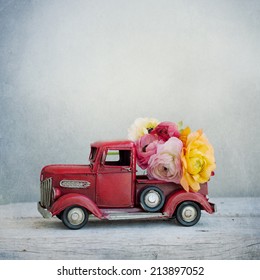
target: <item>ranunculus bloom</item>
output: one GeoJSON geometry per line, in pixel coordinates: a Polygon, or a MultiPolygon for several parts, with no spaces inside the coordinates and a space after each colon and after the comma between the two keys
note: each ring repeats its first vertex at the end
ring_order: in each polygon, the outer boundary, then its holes
{"type": "Polygon", "coordinates": [[[188,135],[192,132],[191,131],[190,127],[186,127],[186,128],[181,130],[180,136],[179,139],[183,142],[183,146],[187,145],[186,144],[188,135]]]}
{"type": "Polygon", "coordinates": [[[178,125],[176,123],[170,122],[160,122],[151,133],[154,134],[158,135],[159,139],[159,140],[163,140],[164,142],[168,140],[168,139],[172,137],[176,137],[179,138],[180,134],[180,133],[178,129],[178,125]]]}
{"type": "Polygon", "coordinates": [[[180,158],[183,145],[181,141],[177,137],[173,137],[163,144],[158,144],[157,150],[156,154],[151,156],[148,163],[147,174],[149,179],[154,179],[163,180],[169,182],[173,182],[179,184],[182,175],[181,160],[180,158]]]}
{"type": "Polygon", "coordinates": [[[135,141],[139,139],[141,137],[146,134],[149,134],[159,123],[160,122],[156,119],[152,118],[139,118],[135,120],[135,121],[128,130],[128,137],[130,140],[135,141]]]}
{"type": "Polygon", "coordinates": [[[148,162],[151,156],[156,153],[157,149],[157,145],[158,141],[156,136],[149,134],[147,134],[143,136],[135,142],[136,146],[136,149],[137,163],[142,169],[146,169],[148,166],[148,162]]]}
{"type": "Polygon", "coordinates": [[[187,135],[185,141],[183,142],[184,146],[181,156],[182,166],[183,175],[180,182],[184,189],[187,191],[190,189],[196,192],[200,189],[200,183],[204,183],[208,181],[212,173],[216,167],[214,154],[214,150],[212,146],[209,142],[202,130],[196,131],[187,135]]]}

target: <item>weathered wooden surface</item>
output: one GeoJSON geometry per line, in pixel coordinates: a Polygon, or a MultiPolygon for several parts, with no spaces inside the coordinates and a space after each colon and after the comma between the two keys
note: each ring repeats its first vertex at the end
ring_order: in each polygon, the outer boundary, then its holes
{"type": "Polygon", "coordinates": [[[169,221],[90,221],[87,226],[80,230],[75,231],[69,230],[63,226],[62,222],[56,218],[48,219],[43,219],[36,209],[36,203],[25,203],[4,205],[0,205],[0,259],[94,259],[176,259],[260,259],[260,197],[256,198],[217,198],[210,201],[217,203],[218,211],[214,216],[203,213],[200,222],[193,227],[187,228],[179,226],[169,221]]]}

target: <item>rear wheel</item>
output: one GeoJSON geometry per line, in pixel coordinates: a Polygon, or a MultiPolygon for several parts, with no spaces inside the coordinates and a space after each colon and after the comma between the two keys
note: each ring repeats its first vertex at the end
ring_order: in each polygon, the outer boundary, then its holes
{"type": "Polygon", "coordinates": [[[176,213],[176,219],[178,222],[180,224],[184,226],[192,226],[196,224],[200,219],[201,215],[201,210],[198,204],[192,201],[184,201],[186,202],[182,202],[178,207],[176,213]]]}
{"type": "Polygon", "coordinates": [[[86,225],[87,224],[89,215],[87,210],[86,209],[86,208],[80,206],[74,205],[75,206],[71,206],[65,209],[62,214],[62,221],[64,225],[70,229],[79,229],[86,225]]]}

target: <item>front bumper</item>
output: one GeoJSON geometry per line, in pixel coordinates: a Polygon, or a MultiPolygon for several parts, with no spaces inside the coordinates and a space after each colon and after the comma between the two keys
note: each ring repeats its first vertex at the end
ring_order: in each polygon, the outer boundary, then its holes
{"type": "Polygon", "coordinates": [[[52,216],[51,212],[47,210],[48,209],[42,207],[39,201],[37,207],[39,213],[45,218],[51,218],[52,216]]]}

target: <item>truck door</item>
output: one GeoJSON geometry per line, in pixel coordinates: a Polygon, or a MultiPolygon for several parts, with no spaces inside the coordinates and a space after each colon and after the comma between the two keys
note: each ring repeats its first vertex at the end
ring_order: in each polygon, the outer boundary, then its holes
{"type": "Polygon", "coordinates": [[[133,179],[132,160],[131,149],[106,149],[101,160],[97,174],[96,193],[96,197],[97,205],[101,207],[132,207],[134,203],[133,194],[132,195],[133,185],[133,179]]]}

